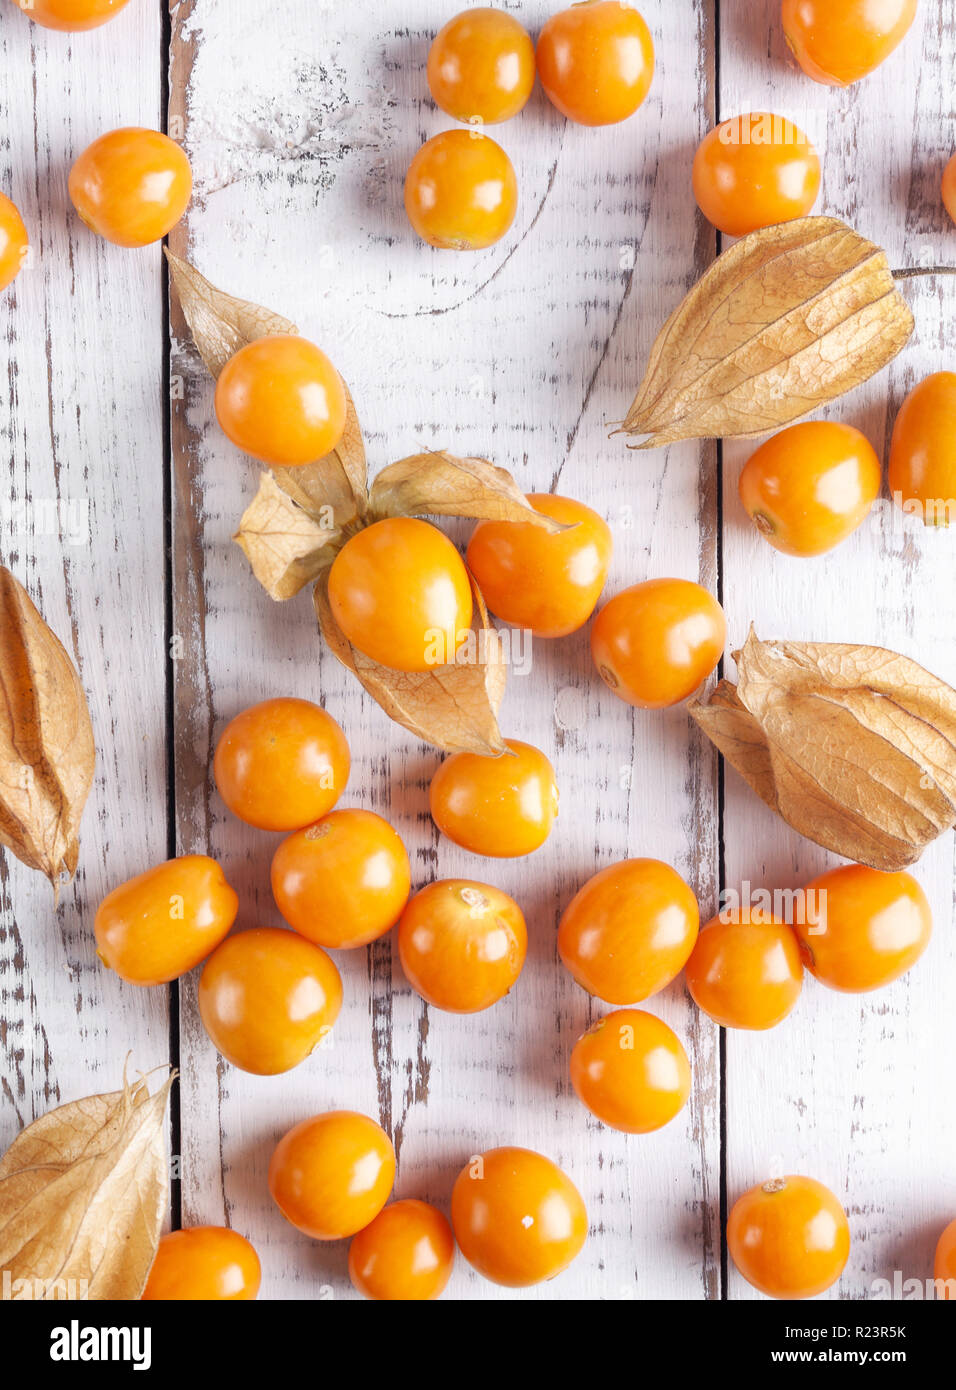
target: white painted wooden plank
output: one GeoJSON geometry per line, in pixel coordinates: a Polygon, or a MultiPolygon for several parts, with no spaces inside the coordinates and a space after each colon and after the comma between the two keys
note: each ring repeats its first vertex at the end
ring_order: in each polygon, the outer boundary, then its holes
{"type": "MultiPolygon", "coordinates": [[[[711,35],[704,6],[648,5],[659,42],[659,74],[645,109],[628,125],[603,132],[566,127],[538,92],[522,117],[496,132],[516,163],[523,198],[514,233],[499,247],[475,257],[436,253],[415,242],[401,209],[403,172],[422,139],[448,124],[427,102],[423,65],[430,37],[454,8],[425,0],[347,8],[289,0],[274,31],[248,1],[200,0],[175,14],[173,86],[186,85],[187,142],[199,182],[183,248],[216,283],[287,313],[330,352],[352,387],[368,437],[371,468],[431,444],[493,457],[529,488],[567,490],[609,516],[618,546],[609,592],[657,573],[714,579],[716,498],[713,449],[687,446],[653,458],[631,457],[605,427],[624,413],[659,322],[707,261],[710,237],[697,237],[686,162],[706,123],[711,35]]],[[[716,798],[713,757],[691,735],[684,712],[636,716],[603,690],[591,671],[585,636],[535,650],[531,675],[513,680],[505,711],[506,732],[538,742],[554,757],[565,800],[553,841],[526,865],[484,863],[438,842],[427,815],[427,781],[438,759],[384,719],[319,646],[307,597],[277,608],[257,588],[230,537],[257,475],[222,439],[212,418],[212,392],[185,346],[176,344],[172,372],[187,376],[183,417],[174,416],[180,494],[177,515],[177,612],[188,652],[178,667],[177,746],[181,847],[211,847],[242,894],[241,925],[277,921],[267,871],[276,838],[237,825],[205,782],[214,735],[238,708],[278,692],[321,698],[346,727],[355,757],[347,800],[388,814],[411,847],[416,884],[458,872],[499,883],[526,907],[532,942],[528,967],[511,996],[489,1013],[465,1020],[427,1009],[406,985],[388,942],[341,958],[347,1001],[329,1050],[283,1078],[257,1080],[219,1066],[186,1001],[183,1032],[184,1221],[229,1219],[260,1247],[267,1294],[312,1298],[323,1284],[348,1297],[344,1247],[313,1246],[284,1224],[269,1203],[264,1180],[273,1140],[299,1117],[335,1105],[380,1115],[400,1145],[399,1195],[428,1195],[445,1206],[456,1169],[478,1148],[511,1141],[542,1149],[567,1166],[589,1202],[593,1234],[584,1255],[563,1279],[524,1297],[699,1297],[718,1292],[718,1102],[716,1032],[696,1018],[678,985],[653,1004],[687,1040],[698,1076],[693,1105],[667,1132],[638,1141],[593,1126],[568,1090],[567,1053],[593,1010],[556,961],[553,934],[560,909],[595,868],[631,853],[670,859],[698,885],[709,911],[716,893],[716,798]]],[[[460,1266],[450,1296],[492,1298],[503,1294],[460,1266]]],[[[528,3],[510,7],[536,28],[548,7],[528,3]]]]}
{"type": "MultiPolygon", "coordinates": [[[[804,998],[789,1020],[769,1036],[733,1034],[728,1039],[728,1177],[730,1200],[773,1168],[809,1173],[832,1186],[849,1211],[854,1243],[848,1270],[831,1297],[867,1299],[877,1278],[930,1276],[934,1243],[956,1207],[956,1111],[946,1059],[956,1040],[951,999],[956,959],[953,913],[954,842],[948,834],[926,854],[915,872],[933,902],[937,933],[928,954],[905,980],[870,996],[835,995],[808,977],[804,998]]],[[[836,214],[888,248],[892,264],[956,263],[956,236],[939,200],[939,180],[954,141],[952,77],[956,55],[956,9],[951,0],[923,6],[914,31],[886,67],[845,93],[815,86],[788,63],[775,0],[728,9],[721,38],[721,116],[763,108],[804,122],[824,148],[825,180],[819,211],[836,214]]],[[[820,560],[796,560],[775,553],[751,530],[737,498],[736,481],[750,448],[728,445],[725,451],[724,589],[733,641],[740,643],[752,618],[761,636],[872,642],[907,653],[950,681],[956,681],[956,627],[952,535],[926,529],[886,507],[846,544],[820,560]]],[[[956,283],[926,279],[904,288],[917,316],[917,337],[891,369],[826,412],[863,430],[885,456],[896,410],[908,388],[929,372],[953,368],[956,283]]],[[[728,772],[725,825],[728,886],[796,887],[836,860],[789,831],[728,772]]],[[[733,1298],[759,1297],[734,1272],[729,1289],[733,1298]]]]}
{"type": "Polygon", "coordinates": [[[121,124],[157,125],[160,113],[158,8],[138,3],[96,33],[68,36],[34,27],[12,4],[0,6],[0,186],[18,202],[33,243],[30,265],[0,298],[0,373],[8,387],[1,430],[9,475],[0,497],[0,557],[26,585],[77,664],[90,702],[98,750],[97,777],[82,825],[79,875],[55,915],[48,884],[7,855],[0,857],[0,1148],[5,1148],[20,1127],[56,1103],[119,1085],[128,1050],[134,1071],[168,1060],[166,992],[140,992],[107,974],[95,955],[92,925],[96,905],[112,885],[166,856],[163,552],[163,311],[158,247],[136,253],[109,246],[82,227],[69,204],[65,180],[72,160],[97,134],[121,124]]]}

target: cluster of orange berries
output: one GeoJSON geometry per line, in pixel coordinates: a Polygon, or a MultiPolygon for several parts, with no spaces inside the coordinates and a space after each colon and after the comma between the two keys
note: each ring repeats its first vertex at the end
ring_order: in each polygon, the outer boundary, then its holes
{"type": "Polygon", "coordinates": [[[472,129],[445,131],[429,140],[414,157],[405,181],[405,207],[413,228],[430,246],[469,251],[489,247],[506,234],[515,219],[518,200],[517,176],[507,153],[481,128],[509,120],[521,111],[531,96],[537,72],[548,99],[567,119],[586,126],[601,126],[624,121],[636,111],[649,93],[654,70],[654,46],[649,28],[636,9],[613,0],[589,0],[558,12],[544,26],[535,45],[524,27],[512,16],[491,7],[473,7],[450,20],[435,37],[428,55],[426,79],[436,106],[472,129]]]}

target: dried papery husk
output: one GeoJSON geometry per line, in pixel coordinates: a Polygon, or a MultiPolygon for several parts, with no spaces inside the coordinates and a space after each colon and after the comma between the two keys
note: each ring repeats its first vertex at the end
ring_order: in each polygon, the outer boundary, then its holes
{"type": "Polygon", "coordinates": [[[752,630],[742,651],[737,653],[738,683],[721,682],[706,703],[696,702],[689,707],[692,717],[763,800],[801,834],[844,857],[888,872],[914,864],[928,844],[956,823],[956,690],[909,659],[884,649],[861,645],[759,641],[752,630]]]}
{"type": "Polygon", "coordinates": [[[365,656],[348,642],[334,619],[328,597],[328,572],[324,573],[314,587],[314,602],[320,629],[331,651],[344,666],[351,670],[388,716],[419,738],[447,752],[467,752],[495,756],[507,750],[496,719],[505,690],[507,670],[500,641],[477,586],[472,583],[475,601],[474,640],[465,660],[423,672],[404,672],[385,667],[365,656]]]}
{"type": "Polygon", "coordinates": [[[444,451],[434,451],[407,457],[385,468],[376,477],[369,493],[369,515],[374,520],[390,517],[426,515],[502,521],[516,521],[535,525],[553,534],[567,528],[532,508],[510,473],[485,459],[456,457],[444,451]]]}
{"type": "Polygon", "coordinates": [[[62,875],[74,876],[79,854],[78,828],[93,780],[95,753],[93,730],[84,690],[68,653],[44,621],[24,588],[6,568],[0,566],[0,817],[0,842],[31,868],[44,873],[57,896],[62,875]]]}
{"type": "Polygon", "coordinates": [[[173,1073],[151,1097],[145,1078],[110,1094],[96,1095],[58,1107],[24,1129],[0,1161],[0,1266],[10,1277],[13,1298],[65,1297],[64,1288],[73,1288],[73,1298],[136,1300],[141,1296],[157,1248],[168,1199],[165,1115],[173,1073]]]}
{"type": "Polygon", "coordinates": [[[896,356],[915,329],[912,313],[897,289],[885,253],[838,219],[814,216],[763,229],[746,236],[719,257],[668,320],[653,347],[646,374],[621,429],[628,434],[647,436],[634,448],[652,448],[691,438],[753,438],[784,426],[867,380],[896,356]]]}
{"type": "Polygon", "coordinates": [[[200,356],[212,376],[216,379],[228,361],[238,350],[261,337],[277,334],[298,334],[298,329],[291,321],[263,307],[227,294],[212,284],[188,262],[172,254],[167,248],[165,253],[182,310],[200,356]]]}

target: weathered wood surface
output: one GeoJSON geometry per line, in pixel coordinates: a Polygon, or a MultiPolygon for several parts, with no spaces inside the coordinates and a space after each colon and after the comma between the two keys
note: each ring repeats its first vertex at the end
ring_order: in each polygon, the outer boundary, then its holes
{"type": "MultiPolygon", "coordinates": [[[[196,200],[170,244],[219,285],[288,314],[332,355],[354,391],[373,470],[425,446],[484,455],[513,470],[524,488],[579,496],[609,517],[617,547],[608,592],[668,572],[721,588],[734,644],[752,617],[763,635],[883,641],[956,680],[951,540],[885,514],[830,558],[805,564],[773,554],[748,531],[735,492],[746,449],[690,444],[638,457],[606,434],[627,408],[658,325],[717,251],[716,235],[695,214],[688,173],[693,148],[716,115],[766,107],[803,121],[826,148],[825,209],[888,245],[895,264],[956,260],[956,236],[938,203],[938,176],[952,140],[953,0],[930,6],[893,64],[847,95],[813,86],[788,66],[773,0],[719,7],[710,0],[646,0],[659,66],[646,107],[625,127],[591,131],[565,125],[541,95],[496,134],[516,163],[523,200],[513,234],[478,257],[433,252],[414,240],[401,207],[403,172],[421,140],[450,124],[428,103],[423,64],[431,34],[460,6],[440,0],[379,0],[355,7],[282,0],[281,23],[249,0],[187,0],[171,5],[171,49],[164,53],[156,4],[135,0],[113,25],[73,40],[36,30],[7,5],[0,12],[0,185],[17,199],[33,231],[39,264],[0,299],[0,352],[8,365],[11,480],[3,505],[62,497],[89,502],[83,541],[3,527],[1,556],[26,582],[80,663],[102,750],[78,883],[55,919],[45,885],[7,861],[0,884],[0,1038],[4,1051],[0,1141],[56,1100],[113,1084],[128,1047],[138,1068],[172,1057],[183,1070],[170,1141],[182,1157],[176,1219],[233,1223],[260,1249],[269,1297],[350,1297],[344,1245],[324,1247],[297,1235],[271,1207],[264,1180],[274,1139],[300,1117],[343,1105],[380,1117],[400,1150],[396,1194],[446,1202],[455,1172],[476,1149],[511,1142],[542,1149],[568,1168],[589,1203],[591,1240],[562,1279],[518,1298],[748,1297],[741,1279],[722,1280],[721,1202],[779,1165],[828,1180],[847,1203],[857,1240],[840,1296],[859,1299],[886,1272],[928,1273],[929,1247],[953,1208],[954,1108],[939,1060],[953,1052],[953,839],[931,850],[919,869],[940,923],[930,958],[903,984],[863,1002],[809,984],[797,1014],[772,1036],[728,1036],[723,1069],[717,1034],[676,985],[650,1003],[686,1040],[696,1076],[691,1106],[661,1134],[631,1140],[592,1123],[569,1090],[567,1056],[582,1027],[604,1010],[570,982],[553,949],[559,910],[593,870],[630,853],[672,861],[715,911],[719,885],[794,886],[828,861],[776,822],[728,772],[722,807],[715,760],[680,710],[648,715],[627,710],[593,678],[585,636],[534,647],[531,673],[513,673],[502,724],[553,756],[563,797],[554,837],[528,864],[482,862],[439,840],[427,814],[427,784],[438,758],[385,719],[319,644],[308,596],[277,606],[262,593],[230,538],[257,478],[215,427],[211,389],[173,304],[168,369],[164,363],[163,277],[157,248],[130,254],[95,241],[66,209],[69,160],[100,130],[126,123],[158,124],[164,83],[171,131],[183,134],[196,176],[196,200]],[[389,941],[340,957],[347,999],[331,1044],[286,1077],[255,1079],[219,1062],[195,1015],[194,982],[144,995],[104,974],[91,947],[92,910],[107,886],[167,854],[166,737],[175,775],[169,794],[177,849],[214,853],[241,894],[240,926],[278,923],[267,874],[276,839],[231,819],[208,782],[212,748],[224,721],[254,700],[286,692],[323,700],[352,741],[354,773],[344,801],[388,815],[410,845],[416,886],[438,876],[485,877],[517,896],[530,922],[529,965],[507,1001],[466,1020],[426,1007],[406,984],[389,941]],[[172,496],[170,571],[164,567],[163,491],[172,496]]],[[[883,445],[899,399],[915,378],[945,365],[956,317],[953,287],[927,279],[910,285],[919,338],[892,370],[834,410],[883,445]]],[[[511,1298],[458,1264],[452,1297],[511,1298]]],[[[534,30],[552,7],[528,0],[510,7],[534,30]]]]}

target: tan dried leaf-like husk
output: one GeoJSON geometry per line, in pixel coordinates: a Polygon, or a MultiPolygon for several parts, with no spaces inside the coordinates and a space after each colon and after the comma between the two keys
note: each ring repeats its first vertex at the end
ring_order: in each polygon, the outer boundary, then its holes
{"type": "Polygon", "coordinates": [[[336,658],[357,676],[362,685],[390,717],[418,737],[447,752],[469,752],[494,756],[507,750],[498,726],[497,715],[504,692],[507,674],[500,642],[477,587],[473,585],[476,611],[474,629],[478,646],[474,663],[439,666],[427,672],[401,672],[379,665],[351,646],[333,618],[328,596],[328,572],[319,577],[314,589],[314,603],[321,632],[336,658]]]}
{"type": "Polygon", "coordinates": [[[296,467],[278,467],[273,470],[277,483],[297,504],[307,510],[325,517],[329,507],[334,512],[334,525],[341,528],[365,516],[368,504],[367,463],[363,436],[354,402],[348,387],[343,380],[347,404],[346,421],[342,437],[334,450],[314,463],[296,467]]]}
{"type": "Polygon", "coordinates": [[[534,510],[509,473],[484,459],[455,457],[443,450],[407,457],[383,469],[374,479],[369,496],[369,511],[375,519],[400,516],[432,515],[489,520],[527,522],[553,533],[567,528],[534,510]]]}
{"type": "Polygon", "coordinates": [[[695,701],[689,712],[760,797],[802,835],[845,857],[890,872],[914,863],[929,843],[956,823],[956,691],[908,658],[880,648],[847,644],[760,642],[752,631],[738,656],[738,686],[722,681],[705,706],[695,701]]]}
{"type": "Polygon", "coordinates": [[[0,1161],[0,1266],[14,1282],[14,1297],[39,1297],[32,1281],[41,1281],[49,1298],[58,1295],[52,1281],[72,1281],[92,1299],[139,1299],[157,1248],[168,1197],[164,1118],[172,1077],[150,1098],[145,1079],[114,1093],[94,1096],[56,1108],[23,1130],[0,1161]],[[16,1280],[31,1280],[29,1287],[17,1292],[16,1280]]]}
{"type": "Polygon", "coordinates": [[[78,828],[93,779],[95,756],[93,732],[87,702],[77,673],[64,647],[47,626],[23,587],[5,567],[0,566],[0,833],[0,842],[31,868],[44,872],[58,895],[60,876],[75,874],[79,854],[78,828]]]}
{"type": "Polygon", "coordinates": [[[184,315],[202,360],[213,377],[217,378],[228,361],[240,348],[261,337],[273,334],[297,334],[298,330],[292,322],[277,314],[256,304],[228,295],[213,285],[189,263],[173,255],[167,248],[165,254],[184,315]]]}
{"type": "Polygon", "coordinates": [[[271,473],[266,472],[261,475],[258,493],[241,518],[239,529],[233,538],[247,556],[255,576],[274,600],[288,600],[317,577],[330,562],[343,539],[339,528],[323,526],[313,513],[300,506],[280,487],[271,473]]]}
{"type": "Polygon", "coordinates": [[[915,328],[911,311],[897,290],[884,252],[836,218],[811,217],[763,229],[746,236],[718,258],[666,323],[652,350],[646,374],[622,427],[626,433],[649,436],[637,448],[659,447],[682,439],[709,437],[755,437],[781,427],[865,381],[887,364],[904,346],[915,328]]]}

